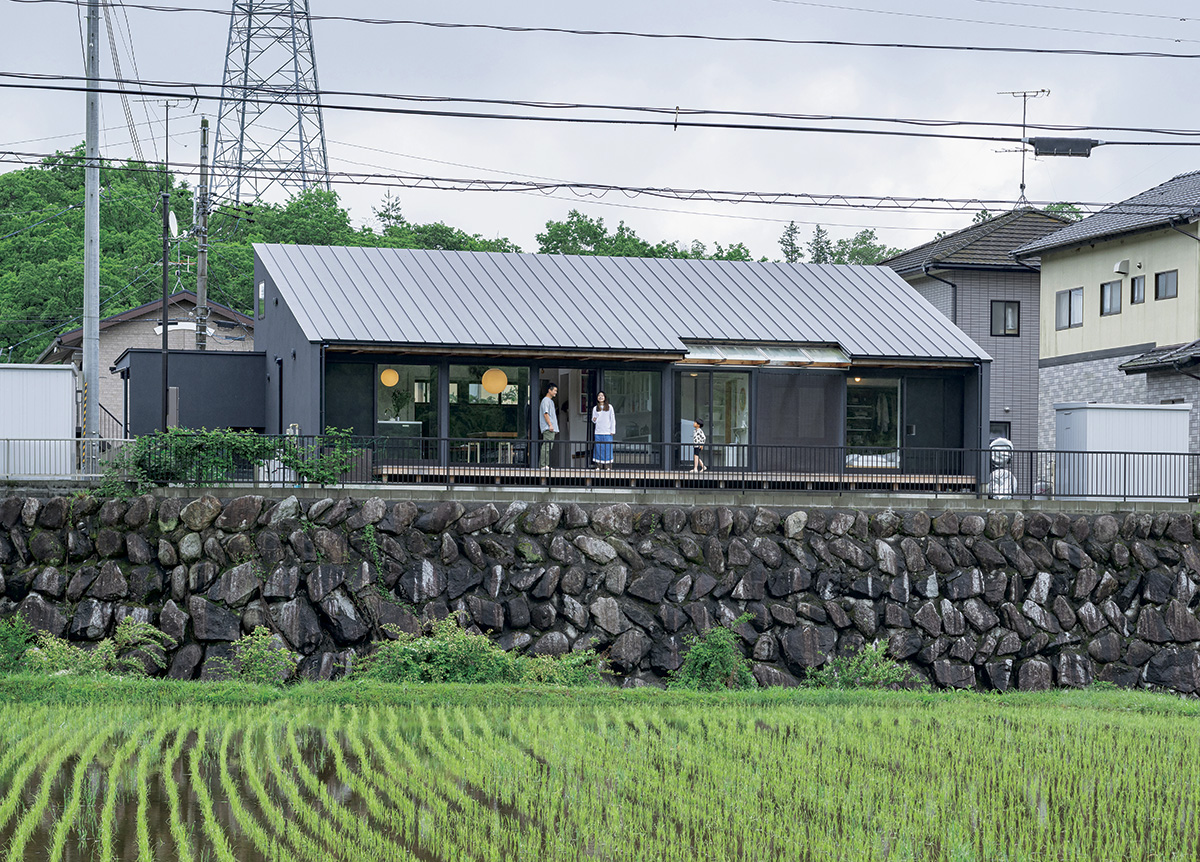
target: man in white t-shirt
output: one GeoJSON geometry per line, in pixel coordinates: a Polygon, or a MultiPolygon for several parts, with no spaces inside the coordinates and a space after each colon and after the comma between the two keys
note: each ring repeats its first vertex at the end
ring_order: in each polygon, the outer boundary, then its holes
{"type": "Polygon", "coordinates": [[[556,435],[559,430],[557,418],[557,410],[554,400],[558,390],[557,385],[551,384],[541,402],[539,412],[539,427],[543,441],[541,445],[540,458],[540,468],[549,469],[552,449],[556,435]]]}

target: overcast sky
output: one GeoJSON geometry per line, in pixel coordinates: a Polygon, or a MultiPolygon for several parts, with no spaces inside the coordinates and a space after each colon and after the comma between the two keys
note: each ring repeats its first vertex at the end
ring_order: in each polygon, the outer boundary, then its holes
{"type": "MultiPolygon", "coordinates": [[[[1196,60],[749,44],[487,31],[319,21],[313,25],[321,86],[333,90],[754,111],[1020,123],[1022,101],[998,91],[1049,89],[1051,95],[1029,102],[1030,122],[1194,130],[1196,60]]],[[[1017,199],[1022,158],[1000,143],[770,131],[645,128],[359,114],[329,110],[324,117],[331,169],[464,177],[529,177],[635,186],[878,196],[1017,199]]],[[[776,38],[1200,54],[1200,19],[1179,20],[1179,0],[1051,0],[1048,4],[1010,0],[868,0],[846,3],[791,0],[550,2],[311,0],[312,14],[470,23],[776,38]]],[[[778,237],[789,220],[797,221],[805,239],[819,222],[837,239],[869,225],[889,245],[907,248],[969,223],[976,207],[959,214],[781,205],[688,203],[610,194],[600,202],[565,192],[502,194],[399,190],[405,216],[417,222],[440,221],[489,237],[507,236],[529,251],[547,219],[563,219],[572,207],[614,226],[622,219],[644,239],[745,243],[756,256],[779,257],[778,237]]],[[[1191,147],[1108,146],[1086,159],[1028,158],[1029,200],[1118,201],[1200,165],[1200,152],[1191,147]]],[[[218,83],[229,29],[226,15],[125,10],[140,78],[218,83]]],[[[0,0],[0,71],[82,75],[81,10],[69,5],[0,0]]],[[[84,95],[0,89],[0,150],[47,152],[83,139],[84,95]]],[[[172,114],[172,160],[196,162],[198,116],[216,117],[215,102],[172,114]]],[[[132,153],[120,101],[107,95],[103,103],[103,155],[123,159],[132,153]]],[[[337,186],[357,224],[370,223],[382,189],[337,186]]],[[[133,104],[145,153],[162,148],[161,106],[133,104]]],[[[1020,136],[1019,129],[952,127],[946,133],[1020,136]]],[[[1098,131],[1082,135],[1113,141],[1148,139],[1132,132],[1098,131]]],[[[176,5],[229,10],[220,0],[178,0],[176,5]]],[[[113,74],[106,43],[101,74],[113,74]]],[[[124,74],[133,77],[128,53],[122,50],[124,74]]],[[[830,127],[884,127],[835,121],[830,127]]]]}

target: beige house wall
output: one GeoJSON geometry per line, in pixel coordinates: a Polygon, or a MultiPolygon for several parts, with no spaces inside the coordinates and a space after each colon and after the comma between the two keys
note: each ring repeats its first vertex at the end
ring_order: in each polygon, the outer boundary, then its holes
{"type": "Polygon", "coordinates": [[[1040,327],[1040,356],[1042,360],[1142,344],[1170,345],[1193,341],[1200,337],[1200,243],[1195,239],[1197,224],[1182,227],[1191,237],[1169,229],[1088,244],[1078,248],[1046,253],[1041,259],[1040,327]],[[1056,296],[1059,291],[1083,287],[1083,326],[1056,331],[1056,296]],[[1122,283],[1121,313],[1101,317],[1101,284],[1116,279],[1122,283]],[[1154,275],[1169,270],[1178,270],[1178,297],[1159,301],[1154,299],[1154,275]],[[1138,275],[1146,276],[1145,303],[1130,305],[1131,279],[1138,275]],[[1129,274],[1114,273],[1114,267],[1122,260],[1129,259],[1129,274]]]}
{"type": "MultiPolygon", "coordinates": [[[[109,371],[121,354],[129,348],[161,349],[162,343],[161,331],[158,327],[161,315],[159,308],[152,308],[139,318],[114,324],[101,330],[99,335],[100,403],[116,421],[101,412],[100,427],[102,436],[119,435],[124,409],[124,388],[120,376],[109,371]]],[[[222,351],[254,351],[253,332],[239,327],[232,329],[218,328],[211,316],[208,349],[222,351]]],[[[195,350],[195,330],[173,325],[168,334],[169,348],[173,350],[195,350]]],[[[191,306],[172,304],[172,317],[180,317],[191,312],[191,306]]],[[[81,366],[83,351],[74,351],[71,359],[77,367],[81,366]]]]}

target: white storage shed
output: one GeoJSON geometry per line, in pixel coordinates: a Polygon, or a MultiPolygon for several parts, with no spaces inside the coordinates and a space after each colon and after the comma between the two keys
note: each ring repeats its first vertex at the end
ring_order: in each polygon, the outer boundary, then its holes
{"type": "Polygon", "coordinates": [[[74,474],[76,465],[77,393],[77,369],[72,365],[38,365],[0,364],[0,479],[22,479],[62,478],[74,474]]]}
{"type": "Polygon", "coordinates": [[[1056,444],[1054,493],[1058,497],[1120,497],[1167,500],[1185,500],[1189,495],[1189,430],[1190,404],[1151,405],[1069,402],[1056,404],[1056,444]]]}

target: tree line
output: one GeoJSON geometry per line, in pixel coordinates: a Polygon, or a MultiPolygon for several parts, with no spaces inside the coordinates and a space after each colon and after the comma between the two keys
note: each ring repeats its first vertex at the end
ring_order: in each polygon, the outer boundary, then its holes
{"type": "MultiPolygon", "coordinates": [[[[33,361],[57,334],[80,326],[83,302],[84,152],[82,146],[44,159],[41,164],[0,175],[0,362],[33,361]]],[[[252,308],[253,242],[519,253],[523,249],[506,237],[489,239],[440,222],[422,223],[407,219],[397,198],[388,193],[373,211],[373,223],[356,228],[335,192],[312,188],[280,204],[260,203],[241,209],[220,209],[210,217],[209,287],[211,300],[245,312],[252,308]]],[[[194,190],[158,165],[131,162],[101,166],[101,318],[141,305],[161,295],[161,192],[170,188],[170,206],[180,226],[179,238],[172,243],[171,290],[194,289],[197,242],[194,232],[194,190]]],[[[746,245],[644,239],[622,220],[612,229],[602,219],[571,210],[563,220],[550,220],[536,236],[536,253],[757,261],[746,245]]],[[[805,244],[794,221],[778,239],[783,262],[872,264],[899,252],[880,243],[871,228],[834,242],[819,224],[805,244]]]]}

